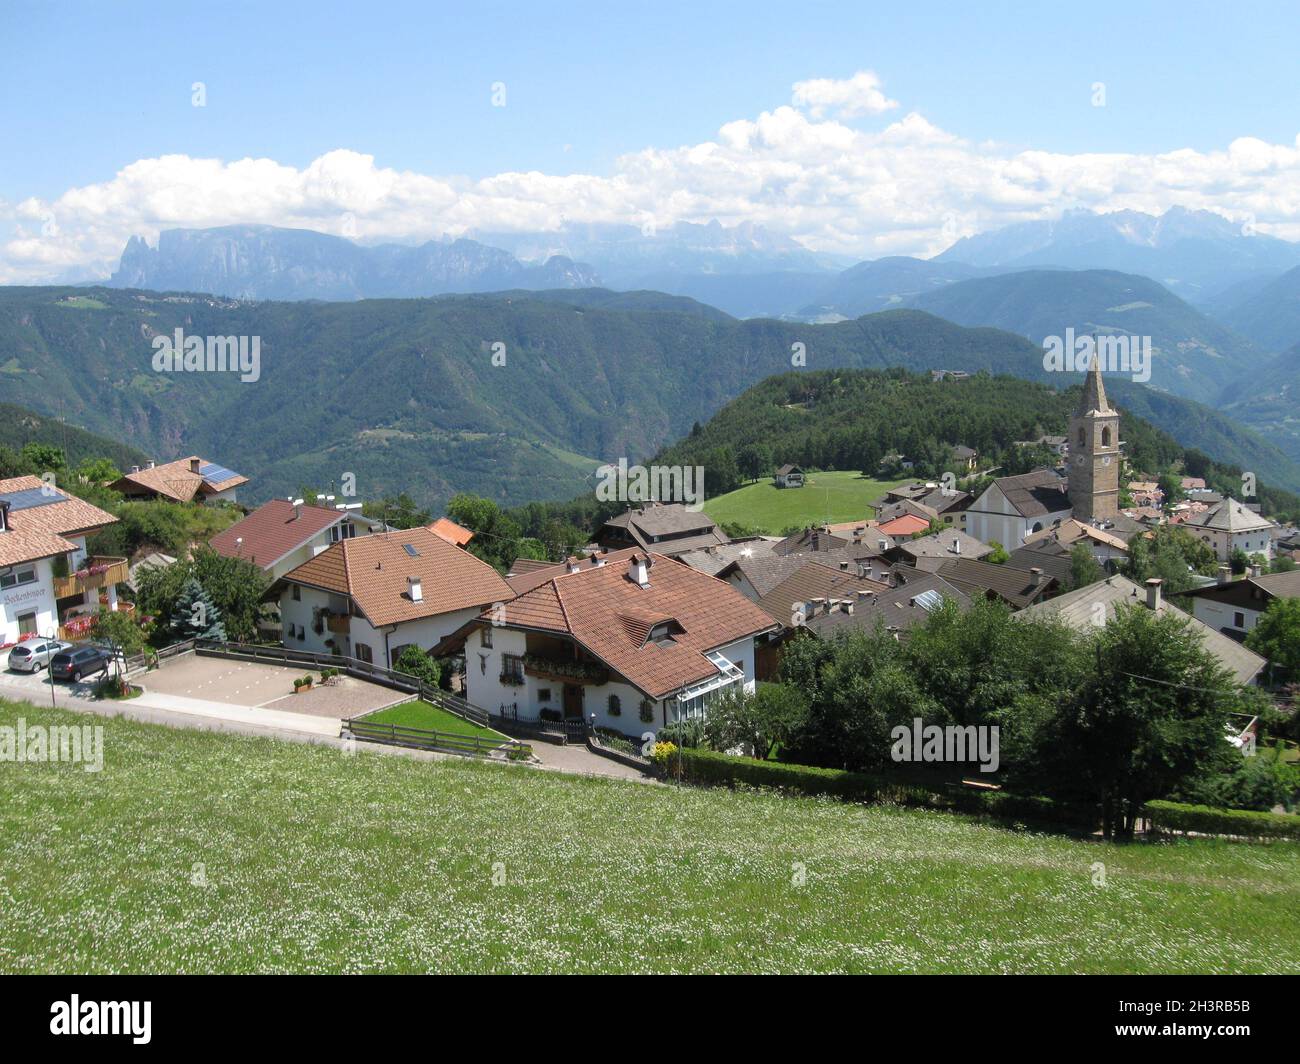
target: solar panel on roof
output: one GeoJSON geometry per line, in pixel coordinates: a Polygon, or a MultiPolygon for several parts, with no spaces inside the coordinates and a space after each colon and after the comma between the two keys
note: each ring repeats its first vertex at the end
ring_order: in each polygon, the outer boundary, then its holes
{"type": "Polygon", "coordinates": [[[936,590],[930,589],[921,592],[914,597],[913,602],[923,608],[928,612],[932,611],[942,604],[942,595],[936,590]]]}
{"type": "Polygon", "coordinates": [[[409,556],[414,557],[419,557],[419,554],[414,545],[407,543],[409,544],[403,544],[404,549],[409,556]]]}
{"type": "Polygon", "coordinates": [[[200,464],[199,473],[205,479],[214,483],[220,483],[237,476],[235,472],[217,464],[209,462],[200,464]]]}
{"type": "Polygon", "coordinates": [[[9,503],[10,512],[15,512],[55,503],[66,501],[66,497],[60,493],[55,491],[48,492],[42,488],[32,488],[13,492],[0,494],[0,501],[9,503]]]}

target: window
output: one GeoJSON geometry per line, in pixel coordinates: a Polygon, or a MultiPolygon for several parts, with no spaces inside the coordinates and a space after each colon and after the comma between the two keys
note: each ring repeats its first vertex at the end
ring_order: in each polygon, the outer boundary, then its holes
{"type": "Polygon", "coordinates": [[[35,611],[17,615],[18,628],[20,634],[34,634],[37,630],[37,615],[35,611]]]}
{"type": "Polygon", "coordinates": [[[391,661],[390,665],[395,666],[402,654],[411,644],[404,644],[397,647],[391,648],[390,653],[391,661]]]}
{"type": "Polygon", "coordinates": [[[356,529],[351,521],[344,521],[331,527],[331,542],[333,543],[356,537],[356,529]]]}
{"type": "Polygon", "coordinates": [[[524,684],[523,661],[522,656],[511,654],[502,654],[501,678],[502,683],[517,686],[524,684]]]}
{"type": "Polygon", "coordinates": [[[1240,612],[1234,612],[1234,627],[1241,629],[1245,627],[1244,613],[1240,612]]]}
{"type": "Polygon", "coordinates": [[[485,648],[493,648],[493,643],[492,631],[491,627],[483,627],[481,630],[481,645],[485,648]]]}
{"type": "Polygon", "coordinates": [[[1102,436],[1101,438],[1103,447],[1109,447],[1111,440],[1111,431],[1109,426],[1107,426],[1102,428],[1102,436]]]}
{"type": "Polygon", "coordinates": [[[1086,436],[1085,429],[1081,427],[1078,434],[1078,446],[1083,449],[1086,445],[1086,436]]]}
{"type": "Polygon", "coordinates": [[[35,565],[20,566],[0,572],[0,588],[7,588],[35,582],[37,578],[35,565]]]}
{"type": "Polygon", "coordinates": [[[366,663],[373,663],[373,657],[371,648],[367,644],[361,643],[357,643],[354,648],[355,650],[355,657],[360,661],[366,663]]]}
{"type": "Polygon", "coordinates": [[[540,688],[537,693],[538,702],[549,702],[551,699],[551,688],[540,688]]]}
{"type": "Polygon", "coordinates": [[[617,716],[621,715],[621,702],[619,696],[615,694],[611,694],[608,698],[608,712],[610,716],[617,716]]]}
{"type": "Polygon", "coordinates": [[[652,702],[648,699],[643,699],[640,703],[640,720],[645,723],[652,723],[654,719],[654,707],[652,702]]]}
{"type": "Polygon", "coordinates": [[[301,601],[301,586],[296,584],[292,585],[292,597],[293,601],[301,601]]]}

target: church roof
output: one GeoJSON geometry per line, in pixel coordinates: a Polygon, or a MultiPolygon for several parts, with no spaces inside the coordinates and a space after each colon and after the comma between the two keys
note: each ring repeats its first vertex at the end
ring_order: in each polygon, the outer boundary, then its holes
{"type": "Polygon", "coordinates": [[[1113,414],[1116,412],[1109,406],[1103,383],[1099,358],[1095,349],[1091,366],[1086,377],[1076,417],[1092,414],[1113,414]]]}

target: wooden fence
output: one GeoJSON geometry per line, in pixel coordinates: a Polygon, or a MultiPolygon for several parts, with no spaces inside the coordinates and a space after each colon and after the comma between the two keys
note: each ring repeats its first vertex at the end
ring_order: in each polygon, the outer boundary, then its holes
{"type": "Polygon", "coordinates": [[[343,720],[343,733],[357,739],[380,742],[428,750],[476,756],[486,756],[492,751],[505,748],[509,751],[517,750],[522,758],[527,751],[527,746],[515,740],[498,737],[469,736],[358,718],[343,720]]]}

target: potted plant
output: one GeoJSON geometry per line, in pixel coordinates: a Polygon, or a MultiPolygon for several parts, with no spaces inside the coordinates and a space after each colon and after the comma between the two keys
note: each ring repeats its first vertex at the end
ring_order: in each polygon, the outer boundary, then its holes
{"type": "Polygon", "coordinates": [[[313,677],[309,674],[297,679],[293,680],[294,694],[300,693],[305,690],[310,690],[313,682],[313,677]]]}

